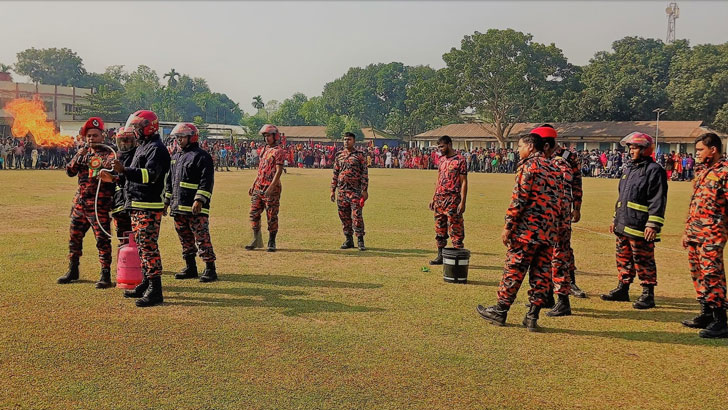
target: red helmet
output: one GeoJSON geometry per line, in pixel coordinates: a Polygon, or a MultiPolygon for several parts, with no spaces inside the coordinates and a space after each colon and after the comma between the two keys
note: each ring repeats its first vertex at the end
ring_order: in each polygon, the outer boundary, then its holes
{"type": "Polygon", "coordinates": [[[639,132],[632,132],[621,140],[620,143],[623,146],[631,145],[635,145],[643,148],[642,153],[643,156],[651,156],[654,148],[654,141],[652,137],[647,134],[639,132]]]}
{"type": "Polygon", "coordinates": [[[188,123],[178,123],[173,129],[170,134],[171,138],[184,137],[189,137],[189,142],[191,143],[198,142],[199,138],[199,133],[197,128],[194,124],[188,123]]]}
{"type": "Polygon", "coordinates": [[[149,137],[157,133],[159,129],[159,121],[157,116],[154,112],[147,110],[139,110],[129,116],[125,126],[132,129],[137,137],[149,137]]]}
{"type": "Polygon", "coordinates": [[[269,124],[264,124],[258,133],[262,135],[267,133],[272,134],[274,134],[274,139],[276,140],[280,140],[280,134],[278,129],[275,125],[269,124]]]}
{"type": "Polygon", "coordinates": [[[554,128],[547,126],[540,126],[530,131],[530,133],[536,134],[540,136],[542,138],[557,138],[557,132],[554,128]]]}
{"type": "Polygon", "coordinates": [[[90,117],[81,128],[79,132],[80,136],[86,136],[86,132],[91,129],[97,129],[103,132],[104,130],[104,123],[102,119],[98,117],[90,117]]]}

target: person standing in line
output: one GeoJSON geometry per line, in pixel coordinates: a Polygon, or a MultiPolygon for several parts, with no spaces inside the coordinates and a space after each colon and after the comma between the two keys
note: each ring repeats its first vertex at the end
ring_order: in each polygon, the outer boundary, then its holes
{"type": "Polygon", "coordinates": [[[354,248],[353,236],[355,232],[358,240],[358,247],[360,251],[366,250],[364,239],[365,233],[363,215],[363,206],[368,197],[368,186],[369,180],[365,154],[355,148],[355,135],[348,131],[344,135],[344,149],[338,153],[334,162],[333,175],[331,186],[331,201],[337,203],[339,216],[342,223],[344,234],[346,238],[345,242],[341,245],[341,249],[347,249],[354,248]]]}

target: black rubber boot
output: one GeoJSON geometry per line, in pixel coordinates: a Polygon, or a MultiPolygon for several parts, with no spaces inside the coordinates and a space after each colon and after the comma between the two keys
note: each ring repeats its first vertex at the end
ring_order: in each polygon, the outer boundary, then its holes
{"type": "Polygon", "coordinates": [[[570,287],[570,295],[571,295],[578,298],[587,298],[587,294],[581,289],[577,286],[575,282],[571,282],[570,287]]]}
{"type": "Polygon", "coordinates": [[[680,322],[687,327],[701,329],[705,329],[713,320],[713,309],[704,302],[701,302],[701,311],[699,315],[691,319],[687,319],[680,322]]]}
{"type": "Polygon", "coordinates": [[[629,296],[629,291],[630,283],[624,283],[620,281],[617,287],[609,292],[608,294],[602,294],[601,298],[606,301],[630,301],[629,296]]]}
{"type": "Polygon", "coordinates": [[[112,287],[110,269],[108,268],[103,268],[101,271],[99,280],[96,282],[95,287],[98,289],[102,289],[112,287]]]}
{"type": "Polygon", "coordinates": [[[728,338],[728,326],[727,321],[726,312],[725,308],[718,308],[713,310],[713,321],[704,329],[699,332],[699,336],[702,338],[728,338]]]}
{"type": "Polygon", "coordinates": [[[441,265],[443,264],[442,249],[444,248],[438,248],[438,250],[437,257],[429,262],[430,265],[441,265]]]}
{"type": "Polygon", "coordinates": [[[359,236],[361,237],[358,237],[358,247],[360,251],[366,251],[366,249],[364,241],[364,237],[363,236],[359,236]]]}
{"type": "Polygon", "coordinates": [[[654,295],[654,285],[644,285],[642,293],[638,299],[633,305],[634,308],[642,310],[646,309],[655,308],[654,295]]]}
{"type": "Polygon", "coordinates": [[[141,298],[136,301],[136,307],[148,307],[157,305],[163,302],[162,286],[161,281],[161,276],[157,275],[149,279],[149,285],[141,298]]]}
{"type": "Polygon", "coordinates": [[[145,274],[142,282],[133,289],[125,290],[124,295],[125,298],[139,298],[143,297],[144,293],[145,293],[149,285],[149,279],[145,274]]]}
{"type": "Polygon", "coordinates": [[[267,248],[267,252],[275,252],[276,250],[276,240],[277,232],[270,232],[269,235],[269,239],[267,248]]]}
{"type": "Polygon", "coordinates": [[[532,305],[524,318],[522,323],[529,331],[534,332],[539,331],[540,328],[538,327],[537,322],[539,318],[539,314],[542,307],[532,305]]]}
{"type": "Polygon", "coordinates": [[[256,230],[258,231],[253,231],[254,237],[251,243],[250,244],[245,246],[246,251],[247,250],[253,250],[257,248],[262,248],[263,246],[262,234],[261,234],[260,230],[256,230]]]}
{"type": "Polygon", "coordinates": [[[214,261],[212,262],[206,262],[206,267],[202,275],[199,280],[201,281],[199,282],[210,282],[215,281],[219,278],[217,276],[215,263],[214,261]]]}
{"type": "Polygon", "coordinates": [[[175,279],[189,279],[198,277],[198,271],[196,263],[196,258],[194,254],[190,255],[185,255],[184,259],[186,263],[186,267],[182,269],[179,273],[175,274],[175,279]]]}
{"type": "Polygon", "coordinates": [[[504,326],[507,318],[508,311],[510,307],[501,303],[486,308],[479,304],[476,309],[478,313],[483,318],[492,324],[499,326],[504,326]]]}
{"type": "Polygon", "coordinates": [[[561,293],[558,297],[558,301],[551,311],[547,312],[546,315],[550,317],[554,317],[565,316],[571,315],[572,313],[570,306],[569,295],[561,295],[561,293]]]}
{"type": "MultiPolygon", "coordinates": [[[[545,302],[542,308],[550,309],[555,307],[556,303],[553,292],[554,291],[549,292],[545,300],[545,302]]],[[[532,306],[530,302],[526,302],[524,305],[528,307],[532,306]]]]}
{"type": "Polygon", "coordinates": [[[353,235],[349,234],[345,235],[346,239],[340,248],[343,249],[349,249],[354,248],[354,246],[353,235]]]}
{"type": "Polygon", "coordinates": [[[57,281],[58,284],[67,284],[79,279],[79,261],[72,259],[69,262],[69,269],[65,275],[58,278],[57,281]]]}

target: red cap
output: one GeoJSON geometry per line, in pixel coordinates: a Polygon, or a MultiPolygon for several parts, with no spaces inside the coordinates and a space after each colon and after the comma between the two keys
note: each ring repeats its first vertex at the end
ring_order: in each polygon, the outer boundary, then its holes
{"type": "Polygon", "coordinates": [[[543,138],[557,138],[557,132],[554,128],[542,126],[540,127],[534,128],[531,132],[531,133],[536,134],[543,138]]]}
{"type": "Polygon", "coordinates": [[[90,117],[86,122],[80,129],[80,135],[85,136],[88,130],[93,129],[97,129],[103,132],[104,130],[104,124],[102,119],[98,117],[90,117]]]}

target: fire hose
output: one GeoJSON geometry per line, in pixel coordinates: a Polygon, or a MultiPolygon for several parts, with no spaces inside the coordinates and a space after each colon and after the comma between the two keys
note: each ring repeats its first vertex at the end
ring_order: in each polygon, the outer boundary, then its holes
{"type": "MultiPolygon", "coordinates": [[[[110,238],[114,238],[114,236],[105,230],[101,223],[99,222],[98,213],[98,198],[102,181],[99,176],[95,197],[94,206],[94,210],[96,222],[100,229],[110,238]]],[[[90,144],[92,146],[101,146],[106,148],[113,152],[116,160],[118,160],[118,155],[116,151],[112,146],[105,144],[98,143],[90,144]]],[[[99,169],[99,172],[104,171],[113,172],[113,169],[101,168],[103,169],[99,169]]],[[[125,239],[120,237],[115,238],[118,239],[125,239]]]]}

